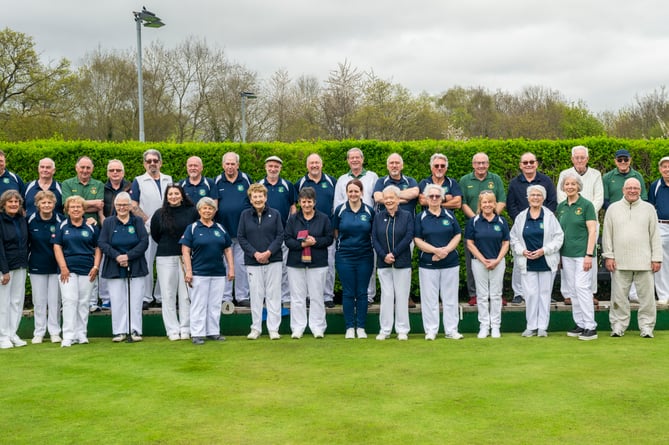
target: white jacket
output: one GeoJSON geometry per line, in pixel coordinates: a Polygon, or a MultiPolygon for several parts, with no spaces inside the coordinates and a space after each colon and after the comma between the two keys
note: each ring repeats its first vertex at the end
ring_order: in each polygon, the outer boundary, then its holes
{"type": "MultiPolygon", "coordinates": [[[[558,220],[548,208],[542,207],[544,215],[544,239],[543,244],[544,256],[547,264],[553,272],[557,271],[560,260],[560,251],[564,238],[564,234],[558,220]]],[[[523,236],[523,231],[529,210],[529,208],[522,211],[516,218],[510,233],[510,242],[511,248],[514,258],[514,267],[518,267],[521,273],[527,273],[527,258],[523,256],[523,251],[527,249],[523,236]]]]}

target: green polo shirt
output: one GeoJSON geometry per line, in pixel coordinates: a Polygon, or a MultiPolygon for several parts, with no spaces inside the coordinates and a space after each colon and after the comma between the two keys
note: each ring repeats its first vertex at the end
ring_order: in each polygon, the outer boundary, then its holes
{"type": "Polygon", "coordinates": [[[635,178],[640,182],[641,188],[641,192],[640,196],[642,200],[647,201],[647,192],[645,182],[641,174],[637,171],[631,168],[627,174],[623,174],[616,168],[604,174],[602,179],[604,192],[604,202],[609,205],[622,199],[623,195],[622,190],[625,180],[631,178],[635,178]]]}
{"type": "Polygon", "coordinates": [[[488,172],[485,178],[480,180],[475,176],[474,172],[470,172],[462,177],[459,182],[462,193],[463,203],[467,205],[475,212],[476,212],[480,192],[484,190],[492,190],[494,193],[498,203],[506,203],[506,192],[501,177],[496,174],[488,172]]]}
{"type": "MultiPolygon", "coordinates": [[[[73,177],[62,182],[61,186],[62,192],[62,200],[64,204],[67,198],[71,196],[80,196],[85,200],[104,199],[104,185],[101,181],[91,178],[86,185],[82,184],[77,177],[73,177]]],[[[89,212],[84,214],[85,218],[92,217],[98,220],[98,214],[96,213],[89,212]]]]}
{"type": "Polygon", "coordinates": [[[567,200],[562,201],[557,207],[556,214],[564,233],[564,241],[560,252],[562,256],[573,258],[583,257],[587,254],[588,232],[586,221],[597,221],[597,215],[595,211],[594,206],[591,202],[579,195],[579,198],[571,205],[567,204],[567,200]]]}

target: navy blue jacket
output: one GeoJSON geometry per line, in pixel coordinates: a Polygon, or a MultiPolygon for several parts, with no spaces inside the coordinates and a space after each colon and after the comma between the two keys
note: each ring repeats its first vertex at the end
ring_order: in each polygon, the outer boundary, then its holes
{"type": "Polygon", "coordinates": [[[19,215],[13,217],[4,212],[0,212],[0,272],[4,274],[8,273],[12,270],[28,267],[28,228],[25,216],[19,215]]]}
{"type": "MultiPolygon", "coordinates": [[[[145,257],[145,252],[148,247],[148,234],[142,219],[131,214],[128,225],[122,224],[116,216],[109,217],[104,220],[98,241],[98,245],[102,252],[105,256],[101,273],[101,277],[109,279],[128,277],[125,268],[121,268],[117,262],[116,257],[122,254],[128,255],[131,277],[140,277],[148,275],[148,269],[145,257]],[[116,231],[120,232],[125,227],[130,227],[132,225],[134,234],[130,234],[130,238],[136,238],[136,242],[130,249],[122,248],[116,244],[112,244],[112,240],[116,231]]],[[[128,237],[128,233],[122,233],[121,237],[128,237]]]]}
{"type": "Polygon", "coordinates": [[[244,264],[255,266],[263,264],[257,262],[254,256],[255,252],[263,252],[269,249],[272,253],[268,262],[282,262],[283,227],[280,213],[276,210],[266,206],[259,217],[254,208],[245,209],[241,214],[239,221],[237,237],[240,246],[244,252],[244,264]]]}
{"type": "Polygon", "coordinates": [[[307,221],[304,217],[301,211],[289,217],[287,221],[284,233],[284,241],[289,250],[287,261],[287,266],[300,268],[311,267],[315,268],[328,266],[328,247],[333,243],[333,232],[330,223],[330,218],[322,212],[315,210],[315,214],[311,220],[307,221]],[[309,234],[315,238],[316,242],[311,248],[311,263],[302,263],[302,249],[301,242],[297,238],[297,233],[302,230],[308,230],[309,234]]]}
{"type": "Polygon", "coordinates": [[[391,217],[386,209],[378,212],[374,218],[372,229],[372,240],[374,249],[377,255],[377,268],[410,268],[412,264],[411,245],[414,233],[414,218],[412,214],[405,210],[398,208],[395,217],[391,217]],[[396,262],[392,265],[385,263],[384,258],[389,253],[393,253],[396,262]]]}

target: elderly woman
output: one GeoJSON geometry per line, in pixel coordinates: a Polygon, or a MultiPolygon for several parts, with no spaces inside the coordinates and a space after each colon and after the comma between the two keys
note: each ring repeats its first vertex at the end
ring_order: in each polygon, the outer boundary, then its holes
{"type": "Polygon", "coordinates": [[[145,277],[148,273],[148,269],[145,257],[145,252],[148,247],[148,236],[142,218],[130,214],[131,200],[130,195],[126,192],[120,192],[114,199],[115,215],[107,217],[104,221],[99,238],[99,246],[104,256],[103,268],[100,275],[107,280],[111,304],[113,342],[121,342],[125,340],[127,332],[133,341],[142,341],[142,305],[143,301],[145,277]]]}
{"type": "Polygon", "coordinates": [[[81,344],[87,344],[87,326],[89,311],[89,300],[93,285],[98,273],[101,260],[101,252],[98,246],[98,229],[94,226],[87,224],[84,219],[85,207],[85,201],[81,196],[75,195],[67,198],[64,204],[64,210],[68,217],[57,228],[52,241],[54,253],[59,270],[60,278],[59,284],[62,298],[63,336],[61,347],[69,347],[76,343],[81,344]]]}
{"type": "Polygon", "coordinates": [[[0,349],[6,349],[25,346],[26,342],[18,337],[17,333],[22,313],[25,296],[26,271],[28,266],[28,230],[23,208],[23,199],[17,190],[7,190],[0,197],[0,270],[2,274],[0,282],[0,349]]]}
{"type": "Polygon", "coordinates": [[[230,237],[221,224],[213,221],[217,211],[216,201],[208,197],[203,197],[196,205],[200,218],[186,228],[179,242],[182,246],[182,253],[184,265],[184,280],[192,289],[191,294],[190,317],[190,333],[193,345],[203,345],[206,339],[217,341],[225,341],[225,337],[220,335],[220,320],[223,292],[227,274],[227,280],[231,282],[234,278],[234,263],[231,246],[232,242],[230,237]],[[227,271],[224,259],[228,265],[227,271]]]}
{"type": "Polygon", "coordinates": [[[190,339],[190,324],[189,320],[190,304],[182,265],[181,248],[179,241],[186,228],[198,219],[198,213],[195,207],[180,185],[173,184],[167,186],[162,207],[155,212],[151,219],[150,229],[152,238],[157,245],[156,256],[156,266],[157,276],[162,298],[162,316],[166,333],[170,341],[185,340],[190,339]]]}
{"type": "Polygon", "coordinates": [[[298,194],[299,211],[288,218],[284,232],[284,241],[289,250],[287,261],[288,282],[290,287],[291,303],[291,324],[292,338],[297,339],[301,338],[307,325],[307,297],[310,302],[309,308],[308,323],[311,332],[315,338],[323,338],[327,326],[324,302],[324,289],[328,263],[328,247],[333,243],[333,237],[329,217],[315,208],[316,200],[315,190],[311,187],[304,187],[298,194]]]}
{"type": "Polygon", "coordinates": [[[58,282],[58,269],[51,240],[56,228],[62,222],[63,217],[54,211],[58,201],[53,191],[38,191],[34,197],[36,211],[28,217],[29,241],[29,269],[34,309],[34,330],[32,344],[42,343],[47,330],[52,343],[59,343],[61,339],[60,314],[61,306],[58,282]]]}
{"type": "Polygon", "coordinates": [[[520,268],[522,287],[525,293],[527,327],[521,336],[528,337],[537,336],[546,338],[549,319],[550,304],[554,278],[559,264],[559,252],[563,242],[564,234],[557,219],[549,209],[543,206],[546,196],[546,189],[540,185],[532,185],[527,188],[528,208],[521,212],[516,218],[510,233],[511,246],[514,257],[514,267],[520,268]]]}
{"type": "Polygon", "coordinates": [[[281,320],[282,243],[283,239],[283,226],[279,212],[267,206],[267,190],[263,184],[252,184],[247,192],[252,208],[244,210],[240,216],[237,237],[244,254],[244,261],[248,275],[252,318],[251,330],[247,338],[254,341],[261,335],[262,327],[262,316],[263,302],[267,311],[267,327],[270,340],[278,340],[280,336],[279,331],[281,320]]]}
{"type": "Polygon", "coordinates": [[[443,209],[441,205],[444,197],[444,191],[441,186],[434,184],[427,184],[422,192],[428,202],[428,208],[419,213],[415,220],[414,241],[419,250],[419,279],[421,298],[421,310],[426,340],[435,340],[439,329],[439,302],[440,296],[443,307],[443,319],[445,338],[458,340],[464,337],[458,332],[458,294],[459,272],[459,257],[456,249],[461,239],[461,229],[455,217],[449,210],[443,209]]]}
{"type": "Polygon", "coordinates": [[[500,338],[503,281],[505,269],[505,256],[509,250],[509,226],[505,219],[496,213],[497,200],[494,193],[489,190],[484,190],[479,194],[478,205],[478,214],[468,220],[465,232],[466,248],[472,253],[472,270],[476,286],[478,315],[480,326],[478,338],[485,338],[489,335],[494,338],[500,338]]]}
{"type": "Polygon", "coordinates": [[[377,256],[377,273],[381,288],[380,311],[380,332],[375,339],[384,340],[390,337],[394,322],[398,340],[407,340],[410,329],[408,305],[411,282],[411,265],[412,255],[411,244],[414,232],[414,226],[413,215],[407,211],[399,208],[400,196],[400,189],[396,186],[390,185],[383,190],[383,199],[385,208],[375,216],[372,231],[372,238],[373,246],[377,256]]]}
{"type": "Polygon", "coordinates": [[[346,328],[345,339],[362,338],[367,338],[365,327],[368,307],[367,290],[372,273],[374,256],[371,239],[371,233],[374,216],[373,209],[362,201],[363,191],[363,183],[357,179],[352,179],[346,186],[347,201],[335,209],[333,224],[336,243],[335,265],[342,287],[342,303],[346,328]]]}
{"type": "Polygon", "coordinates": [[[594,307],[591,287],[597,234],[597,215],[593,204],[580,195],[583,185],[580,176],[575,173],[566,173],[563,178],[562,189],[566,195],[566,199],[559,204],[556,210],[556,214],[564,234],[564,243],[561,249],[561,281],[564,297],[572,297],[572,314],[576,327],[567,333],[568,336],[577,337],[581,340],[590,340],[597,339],[596,323],[594,315],[594,307]]]}

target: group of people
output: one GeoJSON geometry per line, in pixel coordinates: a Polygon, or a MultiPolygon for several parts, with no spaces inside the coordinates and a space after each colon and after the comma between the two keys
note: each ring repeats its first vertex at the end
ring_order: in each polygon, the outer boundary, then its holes
{"type": "Polygon", "coordinates": [[[602,258],[612,275],[611,336],[623,336],[630,323],[629,299],[638,299],[641,337],[652,337],[655,321],[655,289],[661,304],[669,301],[669,270],[660,266],[669,249],[669,190],[669,156],[659,160],[660,178],[646,190],[642,176],[632,168],[628,150],[615,152],[616,169],[603,175],[588,166],[588,147],[572,147],[572,167],[560,173],[557,186],[541,171],[535,154],[525,152],[519,161],[520,174],[509,182],[508,192],[500,176],[490,172],[486,153],[474,154],[471,171],[458,181],[447,176],[449,158],[437,152],[430,159],[431,175],[419,182],[403,173],[403,158],[395,152],[388,157],[386,177],[364,169],[364,155],[358,147],[346,152],[350,170],[338,178],[324,174],[322,157],[313,153],[306,158],[307,173],[293,184],[281,176],[282,160],[274,155],[265,160],[266,177],[256,183],[240,167],[239,156],[231,151],[222,156],[222,173],[215,178],[204,177],[202,160],[194,155],[186,161],[187,178],[177,182],[161,171],[162,155],[154,149],[143,152],[144,174],[128,182],[121,160],[108,161],[106,184],[93,178],[93,161],[84,155],[76,162],[76,176],[60,183],[54,180],[55,162],[47,157],[38,163],[39,178],[25,185],[19,176],[6,169],[5,153],[0,152],[0,349],[26,345],[17,335],[25,294],[25,280],[30,277],[36,323],[32,343],[42,343],[46,336],[63,347],[87,343],[88,313],[102,308],[111,308],[113,342],[142,341],[142,310],[151,304],[160,304],[166,333],[170,341],[189,340],[194,344],[226,340],[220,333],[220,309],[234,305],[251,308],[250,341],[261,337],[264,308],[269,339],[279,339],[282,304],[290,303],[291,338],[300,339],[308,329],[315,338],[322,338],[327,330],[326,309],[333,307],[335,271],[340,278],[346,339],[366,338],[367,305],[375,298],[377,277],[380,284],[380,331],[375,339],[386,340],[395,331],[399,340],[408,340],[412,257],[417,250],[422,320],[426,340],[435,340],[442,324],[445,338],[461,339],[458,328],[459,246],[464,235],[454,212],[460,208],[465,217],[464,246],[469,304],[478,306],[479,338],[500,337],[506,253],[513,253],[513,304],[526,303],[527,327],[522,336],[547,336],[553,280],[560,268],[562,296],[572,305],[575,327],[567,333],[582,340],[597,339],[593,299],[597,284],[598,211],[603,208],[602,258]]]}

